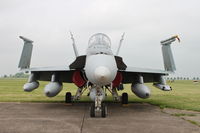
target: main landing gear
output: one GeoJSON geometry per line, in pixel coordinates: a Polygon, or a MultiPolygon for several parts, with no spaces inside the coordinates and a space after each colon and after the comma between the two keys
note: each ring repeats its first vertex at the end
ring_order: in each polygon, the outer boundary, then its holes
{"type": "Polygon", "coordinates": [[[122,105],[127,105],[128,103],[128,94],[126,93],[122,93],[122,96],[119,96],[117,92],[117,88],[107,87],[104,88],[99,86],[94,85],[87,88],[78,88],[76,93],[73,97],[72,94],[70,92],[66,92],[65,99],[65,103],[70,104],[72,103],[72,101],[80,100],[81,97],[83,93],[86,89],[89,89],[89,93],[88,94],[90,98],[93,102],[90,107],[90,117],[100,117],[105,118],[107,115],[107,107],[105,103],[102,101],[105,99],[106,95],[106,90],[107,90],[112,94],[113,98],[113,100],[120,102],[121,102],[122,105]]]}
{"type": "Polygon", "coordinates": [[[128,103],[128,94],[126,93],[122,93],[121,101],[122,105],[127,105],[128,103]]]}
{"type": "Polygon", "coordinates": [[[72,92],[66,92],[65,99],[65,103],[72,103],[72,101],[75,101],[80,100],[83,93],[87,88],[78,88],[76,93],[73,97],[71,93],[72,92]]]}
{"type": "Polygon", "coordinates": [[[72,96],[70,92],[66,92],[65,99],[65,103],[72,103],[72,96]]]}
{"type": "MultiPolygon", "coordinates": [[[[120,97],[117,92],[117,89],[119,88],[106,88],[109,90],[113,97],[113,100],[116,101],[121,102],[122,105],[127,105],[128,103],[128,94],[126,93],[122,93],[122,96],[120,97]]],[[[121,85],[121,89],[122,87],[124,85],[121,85]]]]}

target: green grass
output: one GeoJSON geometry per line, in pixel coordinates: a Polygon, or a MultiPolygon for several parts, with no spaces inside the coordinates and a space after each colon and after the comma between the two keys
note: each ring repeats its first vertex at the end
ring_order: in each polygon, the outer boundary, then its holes
{"type": "Polygon", "coordinates": [[[176,81],[173,83],[169,83],[170,87],[171,85],[173,89],[173,91],[165,92],[166,91],[157,90],[159,89],[152,87],[149,83],[148,86],[152,88],[151,91],[152,89],[151,97],[148,99],[141,100],[141,99],[133,97],[130,98],[130,101],[146,102],[152,104],[160,106],[162,108],[168,107],[172,108],[183,109],[189,110],[200,111],[200,97],[199,99],[200,93],[200,84],[195,84],[191,81],[176,81]]]}
{"type": "Polygon", "coordinates": [[[200,127],[200,124],[198,122],[190,120],[186,120],[189,122],[200,127]]]}
{"type": "Polygon", "coordinates": [[[189,114],[179,113],[175,113],[177,114],[173,114],[171,115],[179,117],[184,116],[197,116],[194,114],[189,114]]]}
{"type": "MultiPolygon", "coordinates": [[[[130,84],[126,85],[124,90],[119,92],[120,96],[123,92],[127,92],[129,95],[129,102],[133,102],[148,103],[159,106],[162,108],[168,107],[173,108],[191,110],[200,111],[200,82],[199,84],[195,84],[191,81],[175,81],[174,83],[170,83],[168,84],[172,86],[173,90],[174,91],[171,91],[165,92],[153,87],[151,84],[147,84],[151,89],[151,97],[147,99],[141,99],[137,97],[132,93],[130,88],[130,84]]],[[[40,82],[40,87],[32,92],[31,93],[27,92],[24,92],[22,88],[27,79],[0,79],[0,102],[63,102],[64,100],[65,92],[68,91],[72,92],[72,94],[75,94],[76,90],[76,86],[73,84],[64,84],[64,88],[56,97],[50,98],[45,96],[43,92],[43,87],[49,82],[40,82]]],[[[87,98],[87,93],[84,93],[83,98],[82,96],[81,102],[88,101],[90,101],[88,97],[87,98]]],[[[108,94],[107,101],[112,101],[112,97],[108,94]]]]}

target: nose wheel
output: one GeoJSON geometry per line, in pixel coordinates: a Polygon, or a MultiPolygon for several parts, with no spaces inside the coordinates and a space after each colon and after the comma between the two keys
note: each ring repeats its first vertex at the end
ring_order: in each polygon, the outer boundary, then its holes
{"type": "Polygon", "coordinates": [[[98,111],[98,108],[95,107],[95,103],[92,103],[90,109],[90,117],[95,117],[100,115],[102,118],[105,118],[107,114],[107,108],[104,102],[103,104],[102,102],[101,107],[98,111]]]}
{"type": "Polygon", "coordinates": [[[95,117],[95,105],[96,104],[92,103],[90,109],[90,117],[95,117]]]}
{"type": "Polygon", "coordinates": [[[105,118],[107,114],[107,108],[105,104],[106,103],[102,103],[101,110],[101,117],[105,118]]]}

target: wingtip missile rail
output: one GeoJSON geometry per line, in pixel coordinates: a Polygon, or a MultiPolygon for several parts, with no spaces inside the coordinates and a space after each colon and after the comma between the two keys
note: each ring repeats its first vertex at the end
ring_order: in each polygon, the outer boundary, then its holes
{"type": "Polygon", "coordinates": [[[25,42],[33,43],[33,41],[29,39],[22,36],[19,36],[19,38],[20,38],[25,42]]]}
{"type": "Polygon", "coordinates": [[[160,42],[162,46],[163,45],[170,44],[176,40],[177,39],[180,43],[180,39],[178,35],[176,35],[172,36],[172,37],[167,39],[160,42]]]}

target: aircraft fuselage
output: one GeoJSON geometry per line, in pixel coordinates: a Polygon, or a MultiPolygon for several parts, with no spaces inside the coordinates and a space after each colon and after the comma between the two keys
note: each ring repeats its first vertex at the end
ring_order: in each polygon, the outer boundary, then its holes
{"type": "Polygon", "coordinates": [[[99,86],[110,85],[115,78],[117,73],[117,67],[114,55],[113,54],[110,47],[110,41],[108,37],[106,35],[99,33],[100,34],[96,34],[90,38],[86,56],[85,73],[88,80],[92,83],[99,86]]]}

